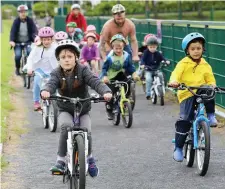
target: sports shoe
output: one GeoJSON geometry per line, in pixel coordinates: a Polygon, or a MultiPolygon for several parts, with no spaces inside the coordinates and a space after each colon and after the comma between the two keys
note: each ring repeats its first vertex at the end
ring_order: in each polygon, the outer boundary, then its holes
{"type": "Polygon", "coordinates": [[[95,163],[95,159],[92,157],[91,156],[88,160],[88,165],[89,163],[88,169],[89,175],[92,177],[97,177],[99,173],[99,170],[95,163]]]}
{"type": "Polygon", "coordinates": [[[173,158],[174,160],[178,162],[182,162],[184,157],[183,156],[183,149],[181,148],[176,147],[174,151],[173,158]]]}

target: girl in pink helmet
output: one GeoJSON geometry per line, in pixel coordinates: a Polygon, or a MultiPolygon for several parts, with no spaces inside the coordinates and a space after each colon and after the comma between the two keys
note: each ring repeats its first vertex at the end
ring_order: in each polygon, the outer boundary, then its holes
{"type": "MultiPolygon", "coordinates": [[[[88,25],[86,30],[86,34],[90,33],[94,33],[96,36],[96,41],[99,41],[100,37],[100,36],[98,33],[97,35],[96,28],[94,25],[88,25]]],[[[85,39],[84,37],[84,41],[87,41],[86,37],[85,39]]]]}
{"type": "Polygon", "coordinates": [[[98,74],[98,62],[100,59],[99,51],[98,48],[95,43],[96,37],[97,36],[93,33],[89,33],[85,36],[87,39],[87,44],[83,46],[82,51],[81,49],[81,54],[80,61],[81,63],[89,65],[92,69],[94,73],[98,74]]]}
{"type": "Polygon", "coordinates": [[[56,42],[58,43],[60,41],[66,39],[68,39],[68,34],[67,33],[63,31],[60,31],[56,33],[54,37],[56,42]]]}
{"type": "Polygon", "coordinates": [[[40,29],[38,33],[38,37],[40,38],[41,44],[38,46],[35,45],[28,57],[26,66],[28,75],[30,75],[34,72],[35,74],[34,79],[33,92],[34,110],[36,111],[40,109],[41,109],[40,102],[40,90],[41,82],[43,78],[47,78],[49,77],[52,70],[57,67],[58,63],[56,58],[55,57],[55,50],[57,46],[53,41],[54,34],[55,34],[53,29],[49,27],[44,27],[40,29]]]}

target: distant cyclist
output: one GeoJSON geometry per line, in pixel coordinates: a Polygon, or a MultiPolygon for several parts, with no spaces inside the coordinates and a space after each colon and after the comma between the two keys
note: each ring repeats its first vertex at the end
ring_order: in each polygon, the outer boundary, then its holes
{"type": "Polygon", "coordinates": [[[19,12],[19,17],[16,18],[13,23],[10,33],[10,46],[13,47],[14,47],[15,57],[15,62],[16,72],[15,70],[16,75],[20,75],[20,60],[22,56],[22,48],[26,48],[27,50],[28,56],[31,50],[30,46],[33,41],[34,43],[35,36],[37,33],[37,29],[35,24],[31,18],[27,16],[28,7],[25,5],[21,5],[17,8],[18,14],[19,12]],[[18,45],[22,43],[26,43],[27,44],[23,47],[20,45],[18,45]]]}
{"type": "Polygon", "coordinates": [[[117,34],[121,34],[126,40],[126,44],[124,48],[125,51],[129,53],[132,57],[133,62],[134,61],[139,61],[138,52],[138,44],[136,36],[136,31],[134,23],[129,19],[128,20],[125,16],[125,8],[122,4],[118,4],[114,6],[113,5],[112,10],[113,18],[107,21],[104,25],[101,32],[100,37],[100,47],[101,53],[103,60],[106,60],[106,56],[111,49],[110,41],[113,36],[117,34]],[[128,37],[130,38],[131,44],[131,49],[128,41],[128,37]],[[132,47],[132,52],[131,50],[132,47]]]}

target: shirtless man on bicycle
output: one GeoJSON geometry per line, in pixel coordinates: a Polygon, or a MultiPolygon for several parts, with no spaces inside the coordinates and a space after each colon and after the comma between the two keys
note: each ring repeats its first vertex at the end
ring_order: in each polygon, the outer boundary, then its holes
{"type": "Polygon", "coordinates": [[[101,32],[100,37],[100,50],[102,58],[105,62],[107,54],[111,51],[110,41],[113,35],[120,34],[125,38],[126,38],[126,45],[124,49],[127,52],[132,56],[132,60],[136,62],[140,61],[139,60],[138,53],[138,44],[136,36],[136,31],[134,23],[129,19],[128,20],[125,16],[125,8],[122,4],[117,4],[112,7],[112,10],[113,18],[107,21],[104,25],[101,32]],[[128,41],[128,36],[130,38],[131,44],[131,48],[128,41]]]}

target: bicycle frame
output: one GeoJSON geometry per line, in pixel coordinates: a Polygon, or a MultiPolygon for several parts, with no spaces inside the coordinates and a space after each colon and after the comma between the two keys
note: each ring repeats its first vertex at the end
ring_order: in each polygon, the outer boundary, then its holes
{"type": "Polygon", "coordinates": [[[120,89],[120,97],[121,95],[120,102],[120,106],[121,114],[124,115],[125,114],[124,110],[123,106],[124,108],[124,102],[126,102],[130,103],[130,100],[126,98],[124,86],[121,86],[120,89]]]}
{"type": "Polygon", "coordinates": [[[154,72],[154,74],[151,90],[153,90],[154,89],[156,93],[157,97],[158,95],[159,97],[158,86],[162,86],[163,91],[163,95],[165,95],[165,86],[163,80],[161,83],[160,78],[158,75],[158,72],[160,72],[158,69],[155,74],[154,72]]]}
{"type": "MultiPolygon", "coordinates": [[[[200,103],[199,105],[198,103],[198,107],[196,111],[196,115],[193,123],[193,129],[194,145],[194,149],[198,149],[198,126],[201,121],[205,121],[207,124],[208,126],[209,120],[204,116],[204,112],[205,108],[204,103],[200,103]]],[[[207,128],[210,130],[210,127],[207,128]]]]}

